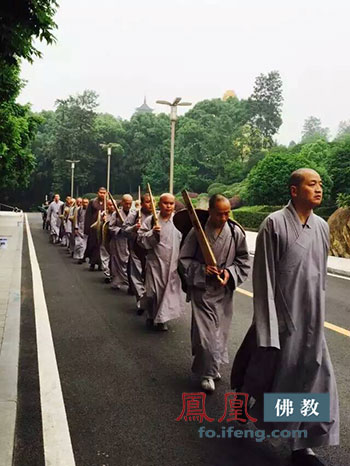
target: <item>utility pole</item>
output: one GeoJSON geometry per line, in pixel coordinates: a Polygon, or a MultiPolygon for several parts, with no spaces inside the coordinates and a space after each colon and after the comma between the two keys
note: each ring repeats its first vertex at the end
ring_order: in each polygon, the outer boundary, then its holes
{"type": "Polygon", "coordinates": [[[67,163],[68,161],[71,165],[71,197],[75,197],[73,196],[74,182],[74,176],[75,164],[80,162],[80,160],[66,160],[67,163]]]}
{"type": "Polygon", "coordinates": [[[172,103],[162,100],[157,100],[156,103],[170,106],[171,133],[170,157],[169,185],[169,192],[173,195],[174,175],[174,159],[175,137],[175,129],[177,118],[177,106],[189,106],[193,104],[186,102],[180,102],[182,98],[178,96],[172,103]]]}

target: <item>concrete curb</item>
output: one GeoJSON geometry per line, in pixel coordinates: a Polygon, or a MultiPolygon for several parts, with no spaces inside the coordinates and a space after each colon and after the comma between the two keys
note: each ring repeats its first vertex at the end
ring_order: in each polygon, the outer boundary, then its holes
{"type": "Polygon", "coordinates": [[[341,277],[346,277],[350,278],[350,273],[349,271],[336,269],[331,267],[327,267],[327,272],[332,274],[337,275],[341,277]]]}
{"type": "MultiPolygon", "coordinates": [[[[328,256],[327,273],[329,273],[343,277],[350,278],[350,259],[340,258],[333,256],[328,256]]],[[[255,242],[257,233],[247,231],[246,234],[248,246],[249,254],[254,257],[255,251],[255,242]]]]}
{"type": "Polygon", "coordinates": [[[17,392],[18,370],[19,354],[20,332],[21,288],[22,247],[23,245],[23,215],[20,214],[18,221],[19,232],[15,249],[16,253],[16,261],[12,266],[12,273],[10,283],[10,289],[8,295],[8,301],[4,332],[0,355],[0,462],[1,466],[12,466],[17,407],[17,392]]]}

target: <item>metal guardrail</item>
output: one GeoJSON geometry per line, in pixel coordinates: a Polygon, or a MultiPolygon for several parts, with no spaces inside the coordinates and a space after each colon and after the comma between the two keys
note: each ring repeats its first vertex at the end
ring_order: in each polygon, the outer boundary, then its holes
{"type": "Polygon", "coordinates": [[[15,206],[11,206],[1,203],[0,204],[0,211],[10,211],[18,213],[23,211],[22,210],[15,206]]]}

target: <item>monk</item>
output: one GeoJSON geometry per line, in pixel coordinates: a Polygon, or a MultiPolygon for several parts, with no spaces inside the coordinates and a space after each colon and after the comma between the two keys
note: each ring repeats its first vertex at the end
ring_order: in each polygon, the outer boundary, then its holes
{"type": "Polygon", "coordinates": [[[60,199],[60,195],[55,193],[53,201],[50,204],[48,208],[47,215],[47,221],[50,226],[50,241],[55,245],[59,240],[59,236],[61,220],[59,216],[62,212],[63,204],[64,204],[60,199]]]}
{"type": "Polygon", "coordinates": [[[133,197],[129,194],[124,194],[122,198],[121,205],[119,211],[123,220],[122,222],[116,212],[112,213],[109,223],[109,229],[111,233],[111,238],[109,246],[110,248],[111,274],[112,276],[111,287],[117,290],[121,288],[121,286],[129,286],[128,275],[127,270],[129,258],[129,254],[128,239],[123,234],[121,229],[123,224],[128,217],[132,205],[133,197]]]}
{"type": "Polygon", "coordinates": [[[74,233],[75,239],[73,257],[75,259],[77,259],[78,263],[81,264],[85,261],[84,256],[85,251],[88,237],[84,232],[85,217],[89,203],[89,201],[87,198],[83,198],[82,201],[81,206],[78,207],[76,223],[75,222],[74,233]]]}
{"type": "Polygon", "coordinates": [[[323,219],[313,213],[313,209],[322,203],[322,180],[316,171],[309,169],[300,169],[292,173],[289,184],[291,199],[286,207],[269,215],[262,223],[257,237],[253,276],[254,302],[254,316],[252,324],[234,360],[231,377],[232,388],[250,394],[256,401],[251,411],[265,429],[307,430],[307,438],[291,438],[292,463],[301,466],[322,466],[322,462],[314,453],[312,448],[327,445],[337,445],[339,441],[339,421],[337,388],[333,369],[324,335],[325,305],[325,288],[329,239],[329,227],[323,219]],[[263,424],[263,392],[278,393],[330,393],[330,422],[296,422],[263,424]]]}
{"type": "Polygon", "coordinates": [[[146,273],[145,284],[146,292],[142,299],[142,307],[147,310],[147,316],[146,323],[147,327],[152,328],[155,326],[157,330],[164,331],[168,330],[167,321],[180,317],[185,308],[185,296],[182,290],[180,278],[177,271],[179,251],[182,234],[174,227],[173,219],[175,204],[175,197],[171,194],[165,193],[160,196],[159,205],[160,212],[158,219],[158,225],[154,225],[154,220],[152,216],[148,217],[138,231],[138,243],[147,250],[146,263],[146,273]]]}
{"type": "Polygon", "coordinates": [[[137,244],[137,233],[141,226],[151,214],[151,200],[149,194],[141,196],[140,214],[138,210],[130,212],[122,227],[122,230],[128,239],[128,243],[130,254],[128,269],[129,282],[133,293],[136,298],[137,315],[142,315],[144,311],[141,306],[141,299],[145,292],[144,282],[145,268],[145,254],[141,253],[145,251],[137,244]]]}
{"type": "Polygon", "coordinates": [[[114,206],[112,200],[108,199],[106,203],[106,212],[103,213],[102,219],[104,223],[101,243],[100,247],[100,251],[101,263],[102,270],[105,276],[105,283],[110,283],[111,279],[110,268],[110,262],[109,243],[110,237],[109,226],[109,222],[114,211],[114,206]]]}
{"type": "Polygon", "coordinates": [[[219,370],[221,364],[228,363],[227,341],[233,313],[233,298],[234,290],[247,278],[250,267],[249,262],[249,255],[245,233],[241,227],[229,218],[231,208],[229,200],[220,194],[216,194],[209,199],[209,217],[205,225],[204,230],[217,262],[217,267],[206,265],[203,258],[193,227],[187,236],[181,249],[179,264],[187,284],[187,296],[192,305],[192,326],[191,333],[193,361],[192,372],[201,382],[202,389],[212,393],[215,389],[215,380],[222,379],[219,370]]]}
{"type": "Polygon", "coordinates": [[[96,265],[101,271],[100,246],[99,237],[99,233],[96,228],[90,228],[96,221],[101,214],[104,209],[104,199],[106,195],[106,188],[100,187],[97,194],[97,197],[89,202],[85,218],[84,230],[84,234],[88,237],[86,250],[85,253],[85,258],[89,258],[90,262],[90,270],[94,271],[96,265]]]}

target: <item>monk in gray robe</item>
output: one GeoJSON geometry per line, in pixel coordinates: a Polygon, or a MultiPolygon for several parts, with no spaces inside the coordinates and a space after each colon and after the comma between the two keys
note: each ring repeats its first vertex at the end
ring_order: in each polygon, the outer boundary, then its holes
{"type": "Polygon", "coordinates": [[[105,282],[109,284],[111,280],[110,265],[110,260],[109,239],[110,241],[109,223],[112,215],[115,209],[114,208],[112,200],[108,199],[106,205],[106,211],[102,217],[103,222],[102,233],[102,238],[100,247],[101,267],[103,272],[105,276],[105,282]]]}
{"type": "Polygon", "coordinates": [[[50,239],[54,245],[59,241],[59,235],[61,220],[59,216],[62,214],[62,210],[64,203],[60,199],[60,195],[55,193],[53,201],[50,204],[48,208],[47,215],[47,221],[50,226],[50,239]]]}
{"type": "Polygon", "coordinates": [[[111,286],[114,289],[120,289],[121,286],[129,286],[128,275],[127,270],[129,258],[129,253],[128,238],[122,233],[122,225],[128,217],[133,200],[132,196],[128,194],[124,194],[122,198],[121,205],[119,211],[123,220],[122,222],[114,211],[109,222],[109,229],[111,233],[111,239],[109,244],[111,260],[110,262],[112,279],[111,286]]]}
{"type": "Polygon", "coordinates": [[[84,262],[84,255],[87,243],[88,236],[84,233],[85,217],[89,203],[89,200],[86,198],[82,198],[82,205],[78,209],[76,218],[76,222],[74,230],[75,232],[75,242],[74,247],[73,258],[78,260],[78,263],[81,264],[84,262]]]}
{"type": "Polygon", "coordinates": [[[138,243],[147,250],[146,263],[146,271],[145,284],[146,292],[142,299],[142,306],[147,312],[147,316],[146,325],[150,328],[156,327],[159,331],[164,331],[168,330],[167,321],[180,317],[184,311],[185,307],[185,296],[182,290],[180,278],[177,271],[179,251],[180,244],[182,236],[181,232],[176,229],[173,222],[175,199],[172,194],[166,193],[161,195],[159,203],[160,212],[158,219],[158,225],[154,225],[152,216],[148,217],[138,231],[138,243]]]}
{"type": "Polygon", "coordinates": [[[79,208],[82,204],[82,198],[78,197],[75,202],[75,203],[71,209],[70,215],[69,219],[71,223],[71,227],[72,231],[70,237],[69,251],[70,251],[72,258],[74,254],[75,242],[75,229],[77,221],[77,213],[79,208]]]}
{"type": "Polygon", "coordinates": [[[89,203],[85,217],[85,221],[84,232],[88,237],[87,245],[84,258],[89,258],[90,264],[90,270],[94,272],[96,264],[101,271],[100,246],[100,240],[99,236],[100,232],[95,228],[91,228],[101,214],[104,209],[104,199],[106,195],[106,188],[100,187],[97,194],[97,197],[89,202],[89,203]]]}
{"type": "Polygon", "coordinates": [[[187,285],[187,297],[192,303],[192,322],[191,335],[193,360],[192,372],[201,382],[202,389],[211,392],[215,390],[214,380],[220,379],[219,369],[221,364],[228,363],[227,341],[233,313],[233,294],[235,289],[247,278],[249,270],[249,254],[244,231],[238,224],[229,219],[230,210],[230,201],[225,197],[218,194],[211,197],[209,204],[209,217],[205,225],[204,230],[217,262],[217,267],[206,266],[193,228],[185,239],[180,254],[179,265],[187,285]],[[217,278],[221,276],[222,282],[217,278]]]}
{"type": "Polygon", "coordinates": [[[253,322],[235,358],[231,376],[231,387],[250,395],[256,400],[251,412],[264,429],[307,429],[307,438],[295,438],[291,440],[293,465],[323,465],[310,448],[326,445],[337,445],[339,441],[338,397],[335,377],[324,334],[325,306],[325,288],[329,239],[329,228],[325,221],[313,213],[313,209],[322,203],[322,182],[318,173],[309,169],[299,169],[291,175],[290,184],[291,200],[285,208],[269,215],[262,224],[257,238],[253,274],[254,302],[254,315],[253,322]],[[263,423],[263,392],[326,393],[330,393],[330,422],[303,422],[279,423],[268,425],[263,423]]]}
{"type": "Polygon", "coordinates": [[[67,204],[67,213],[65,214],[63,223],[64,233],[65,245],[67,249],[67,252],[70,253],[71,238],[73,230],[73,227],[72,222],[70,219],[74,214],[75,199],[71,197],[69,197],[66,204],[67,204]]]}
{"type": "Polygon", "coordinates": [[[138,245],[137,240],[137,233],[141,226],[151,214],[151,200],[149,194],[146,194],[141,197],[141,202],[140,211],[136,210],[130,212],[122,227],[122,230],[128,239],[128,242],[130,254],[128,268],[129,283],[136,300],[137,311],[138,315],[142,315],[144,311],[141,306],[141,299],[145,292],[144,282],[145,268],[145,250],[138,245]]]}

